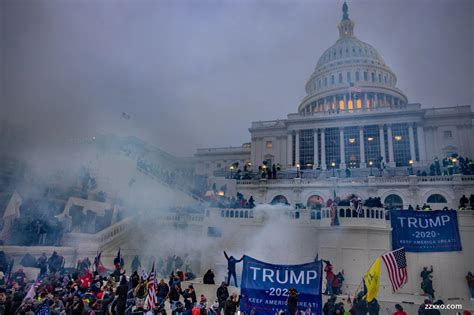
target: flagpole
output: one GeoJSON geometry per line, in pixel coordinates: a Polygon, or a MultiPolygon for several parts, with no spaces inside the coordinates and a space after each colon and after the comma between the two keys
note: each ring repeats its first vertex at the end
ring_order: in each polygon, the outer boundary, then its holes
{"type": "Polygon", "coordinates": [[[364,281],[365,276],[369,271],[377,259],[381,257],[387,253],[392,251],[391,250],[387,250],[389,251],[386,251],[380,255],[376,257],[372,263],[372,265],[371,263],[368,269],[364,275],[364,276],[358,286],[355,292],[354,297],[355,297],[361,285],[364,281]]]}

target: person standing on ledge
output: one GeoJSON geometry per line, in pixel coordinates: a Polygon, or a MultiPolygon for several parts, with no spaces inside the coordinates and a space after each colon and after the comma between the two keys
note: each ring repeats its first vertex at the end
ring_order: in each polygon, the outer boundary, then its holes
{"type": "Polygon", "coordinates": [[[235,287],[238,287],[237,283],[236,274],[236,264],[242,261],[243,260],[243,256],[241,259],[237,260],[232,256],[229,257],[225,251],[224,250],[224,254],[228,262],[228,270],[227,285],[230,285],[230,280],[233,275],[234,279],[235,287]]]}

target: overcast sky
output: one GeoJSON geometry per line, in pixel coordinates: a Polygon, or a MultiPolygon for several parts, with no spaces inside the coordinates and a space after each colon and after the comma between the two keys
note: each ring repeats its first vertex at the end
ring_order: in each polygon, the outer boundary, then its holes
{"type": "MultiPolygon", "coordinates": [[[[0,106],[0,119],[24,127],[25,132],[41,141],[112,133],[137,136],[177,156],[190,156],[199,147],[215,147],[237,145],[250,141],[249,127],[252,121],[282,119],[289,113],[296,111],[300,101],[305,95],[304,86],[321,54],[337,40],[342,0],[279,1],[275,0],[255,1],[180,0],[156,1],[135,0],[125,1],[102,0],[72,1],[2,0],[0,6],[0,50],[2,80],[0,106]],[[131,114],[131,120],[121,118],[122,111],[131,114]]],[[[410,102],[420,102],[424,107],[453,106],[459,104],[474,104],[474,0],[405,0],[399,1],[349,0],[349,16],[356,23],[355,36],[376,48],[398,77],[398,87],[405,92],[410,102]]]]}

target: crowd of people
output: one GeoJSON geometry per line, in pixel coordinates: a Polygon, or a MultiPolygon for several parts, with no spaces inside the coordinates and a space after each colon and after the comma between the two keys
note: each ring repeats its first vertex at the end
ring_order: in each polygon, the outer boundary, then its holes
{"type": "Polygon", "coordinates": [[[217,194],[213,194],[213,195],[206,198],[209,203],[211,207],[223,208],[244,209],[252,209],[256,206],[253,196],[250,196],[249,199],[244,198],[243,194],[237,191],[236,196],[229,197],[227,196],[221,196],[217,194]]]}
{"type": "MultiPolygon", "coordinates": [[[[75,268],[64,268],[64,258],[55,252],[48,258],[44,252],[37,260],[29,254],[21,261],[31,267],[39,269],[38,277],[29,280],[23,267],[13,272],[10,262],[4,264],[0,261],[0,314],[54,314],[58,315],[123,314],[166,314],[165,302],[169,303],[173,315],[207,315],[217,314],[234,315],[238,309],[240,298],[236,293],[229,294],[227,282],[223,282],[216,291],[217,300],[209,304],[205,295],[198,296],[192,284],[184,287],[182,281],[189,280],[188,275],[177,268],[189,269],[186,260],[174,255],[167,258],[162,270],[164,272],[171,268],[176,268],[172,270],[168,279],[162,278],[158,281],[158,264],[153,263],[148,275],[136,256],[132,262],[132,272],[127,274],[123,268],[124,261],[119,251],[114,261],[114,270],[107,270],[101,262],[100,253],[92,261],[88,258],[79,260],[75,268]],[[153,293],[149,290],[153,287],[153,293]]],[[[204,284],[215,284],[213,271],[209,270],[204,277],[204,284]]],[[[8,260],[6,255],[0,251],[0,260],[8,260]]]]}
{"type": "MultiPolygon", "coordinates": [[[[172,315],[233,315],[237,313],[241,297],[235,292],[229,292],[229,284],[231,277],[235,277],[235,265],[240,261],[224,252],[227,259],[229,272],[227,282],[222,282],[216,290],[216,301],[211,301],[203,294],[198,294],[192,284],[184,285],[183,281],[189,280],[185,274],[177,269],[172,270],[168,278],[159,278],[158,265],[153,262],[149,274],[141,265],[137,255],[132,263],[132,272],[128,273],[123,269],[124,261],[119,251],[115,259],[113,269],[107,270],[101,262],[101,252],[91,261],[88,257],[78,261],[75,268],[65,268],[65,258],[55,252],[48,258],[45,252],[39,258],[28,257],[29,266],[38,268],[38,276],[29,280],[25,270],[20,268],[13,272],[10,264],[2,264],[7,255],[0,251],[0,315],[11,314],[30,315],[35,314],[80,315],[130,314],[141,315],[147,313],[165,315],[170,308],[172,315]]],[[[323,314],[328,315],[344,314],[357,315],[365,314],[378,315],[381,307],[376,298],[369,303],[365,298],[367,292],[365,287],[352,299],[348,297],[339,301],[337,295],[342,296],[343,270],[336,275],[330,262],[324,259],[327,284],[325,294],[330,295],[323,307],[323,314]]],[[[434,291],[429,283],[433,269],[424,268],[420,276],[423,280],[422,289],[428,297],[419,309],[418,315],[431,315],[440,313],[427,311],[426,304],[444,304],[441,300],[434,301],[434,291]]],[[[297,315],[302,314],[315,314],[310,310],[304,310],[299,307],[299,294],[296,288],[289,288],[286,300],[286,310],[277,314],[297,315]]],[[[185,261],[178,256],[171,254],[165,262],[172,268],[180,266],[185,269],[185,261]]],[[[203,284],[215,285],[215,275],[210,268],[204,275],[203,284]]],[[[387,310],[389,314],[400,315],[407,315],[400,304],[395,304],[395,310],[387,310]]],[[[474,298],[473,275],[469,272],[466,279],[474,298]]],[[[257,313],[253,310],[249,315],[257,313]]]]}

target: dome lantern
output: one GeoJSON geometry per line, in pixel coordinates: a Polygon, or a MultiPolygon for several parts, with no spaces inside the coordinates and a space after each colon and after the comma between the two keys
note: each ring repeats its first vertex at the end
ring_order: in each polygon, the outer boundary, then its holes
{"type": "Polygon", "coordinates": [[[348,6],[346,2],[345,1],[342,8],[343,14],[343,16],[341,21],[338,26],[340,38],[349,37],[355,36],[354,35],[354,27],[355,23],[351,20],[349,18],[348,10],[348,6]]]}

